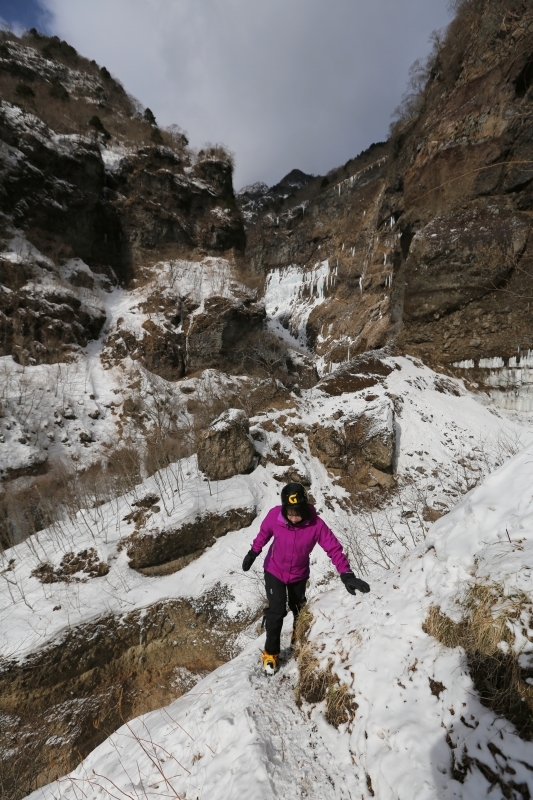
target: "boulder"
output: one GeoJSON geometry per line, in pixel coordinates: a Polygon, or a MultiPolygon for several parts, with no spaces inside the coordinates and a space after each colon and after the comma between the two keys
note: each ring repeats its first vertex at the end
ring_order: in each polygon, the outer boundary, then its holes
{"type": "Polygon", "coordinates": [[[338,468],[343,465],[342,458],[346,450],[343,431],[332,426],[318,426],[312,429],[308,434],[308,438],[311,454],[319,458],[324,465],[329,468],[338,468]]]}
{"type": "Polygon", "coordinates": [[[396,481],[394,477],[390,474],[383,472],[373,467],[368,468],[368,475],[370,478],[372,483],[380,486],[384,489],[392,489],[396,485],[396,481]]]}
{"type": "Polygon", "coordinates": [[[338,477],[344,487],[349,491],[375,487],[390,489],[396,484],[393,476],[395,441],[394,406],[390,399],[381,397],[370,403],[364,411],[347,418],[339,418],[322,425],[316,425],[307,431],[307,435],[311,454],[319,459],[328,470],[338,477]]]}
{"type": "Polygon", "coordinates": [[[206,476],[210,480],[223,480],[238,474],[244,474],[252,471],[256,463],[256,453],[249,436],[249,422],[244,411],[237,409],[230,409],[222,414],[202,435],[198,450],[198,467],[206,476]]]}

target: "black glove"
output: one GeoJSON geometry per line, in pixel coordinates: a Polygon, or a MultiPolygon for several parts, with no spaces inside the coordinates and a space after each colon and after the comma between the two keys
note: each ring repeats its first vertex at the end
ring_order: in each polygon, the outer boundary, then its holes
{"type": "Polygon", "coordinates": [[[242,564],[242,568],[245,572],[249,571],[255,560],[259,554],[254,552],[252,549],[246,555],[244,559],[242,564]]]}
{"type": "Polygon", "coordinates": [[[355,595],[357,590],[363,593],[368,593],[370,589],[369,585],[364,581],[360,579],[355,577],[353,572],[347,572],[340,575],[341,579],[345,586],[347,590],[350,594],[355,595]]]}

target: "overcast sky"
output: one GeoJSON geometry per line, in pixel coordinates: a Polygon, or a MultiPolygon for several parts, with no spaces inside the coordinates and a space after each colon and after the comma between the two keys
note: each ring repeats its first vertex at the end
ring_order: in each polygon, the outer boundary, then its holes
{"type": "Polygon", "coordinates": [[[162,126],[177,122],[188,134],[192,145],[199,146],[208,141],[225,143],[236,155],[236,188],[258,180],[273,184],[294,167],[319,175],[351,158],[373,142],[386,138],[391,116],[405,88],[410,64],[428,52],[430,32],[448,24],[447,0],[0,0],[0,16],[12,24],[34,26],[65,39],[84,55],[107,67],[141,103],[151,108],[162,126]]]}

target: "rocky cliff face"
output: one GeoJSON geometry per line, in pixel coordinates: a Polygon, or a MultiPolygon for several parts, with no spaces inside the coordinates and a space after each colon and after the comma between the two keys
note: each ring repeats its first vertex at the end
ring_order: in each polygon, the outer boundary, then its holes
{"type": "MultiPolygon", "coordinates": [[[[384,343],[386,323],[381,323],[387,313],[388,306],[384,289],[389,276],[378,234],[380,201],[386,185],[387,164],[390,148],[386,143],[374,147],[325,178],[318,178],[262,212],[247,216],[247,254],[254,269],[266,273],[266,302],[273,318],[323,358],[325,363],[344,361],[349,355],[384,343]]],[[[246,213],[250,204],[239,194],[238,199],[246,213]]],[[[267,198],[273,194],[270,190],[263,195],[267,198]]]]}
{"type": "Polygon", "coordinates": [[[533,320],[531,310],[533,276],[531,228],[533,171],[531,143],[533,18],[526,2],[470,0],[464,2],[428,69],[428,84],[418,99],[418,112],[396,127],[388,143],[373,147],[340,169],[297,190],[294,196],[247,218],[249,258],[254,268],[267,274],[267,283],[282,283],[284,271],[300,301],[314,299],[305,318],[286,304],[280,308],[280,323],[296,333],[322,357],[324,370],[357,352],[389,344],[434,364],[454,370],[488,385],[487,365],[497,358],[506,366],[515,357],[525,370],[529,351],[533,346],[533,320]],[[461,372],[471,362],[475,373],[461,372]]]}
{"type": "Polygon", "coordinates": [[[3,97],[0,109],[1,233],[5,247],[0,264],[2,288],[0,302],[3,355],[12,355],[23,364],[62,360],[65,354],[99,336],[105,318],[99,305],[87,300],[87,293],[147,279],[144,268],[164,260],[187,257],[197,262],[207,255],[237,255],[244,247],[244,231],[233,193],[231,160],[215,147],[192,158],[184,136],[163,132],[144,118],[137,105],[105,69],[83,59],[64,43],[29,34],[22,40],[7,35],[0,50],[0,81],[3,97]]]}
{"type": "Polygon", "coordinates": [[[398,229],[412,244],[398,262],[394,313],[404,321],[400,342],[421,356],[449,364],[466,359],[503,357],[507,359],[533,346],[533,325],[529,309],[533,272],[531,268],[531,224],[532,198],[530,58],[533,46],[533,18],[528,4],[471,2],[462,7],[435,62],[420,115],[396,135],[398,154],[391,168],[390,189],[383,208],[398,217],[398,229]]]}

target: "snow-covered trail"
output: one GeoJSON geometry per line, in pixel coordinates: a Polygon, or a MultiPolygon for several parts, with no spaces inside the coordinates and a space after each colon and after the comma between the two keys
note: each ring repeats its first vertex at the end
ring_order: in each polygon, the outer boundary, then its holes
{"type": "Polygon", "coordinates": [[[258,800],[316,798],[323,800],[357,800],[366,795],[364,788],[365,773],[359,770],[349,749],[349,741],[326,723],[318,707],[296,706],[294,691],[298,677],[297,664],[289,652],[291,614],[282,641],[283,665],[275,676],[263,676],[259,659],[264,637],[252,641],[239,656],[204,679],[189,693],[165,708],[159,709],[129,722],[98,747],[69,775],[34,792],[30,800],[79,800],[83,797],[97,797],[102,800],[118,797],[142,797],[146,800],[158,800],[171,796],[178,800],[230,800],[242,797],[258,800]]]}
{"type": "MultiPolygon", "coordinates": [[[[359,770],[353,764],[351,755],[339,740],[334,731],[324,720],[323,716],[305,705],[301,709],[296,706],[294,690],[298,679],[297,662],[290,657],[290,651],[285,649],[286,658],[277,674],[269,678],[261,674],[259,659],[256,667],[251,663],[250,680],[257,706],[255,719],[259,733],[269,748],[267,770],[272,786],[272,797],[288,800],[305,797],[329,800],[360,800],[362,794],[359,770]]],[[[281,646],[288,648],[289,634],[285,634],[281,646]]]]}

